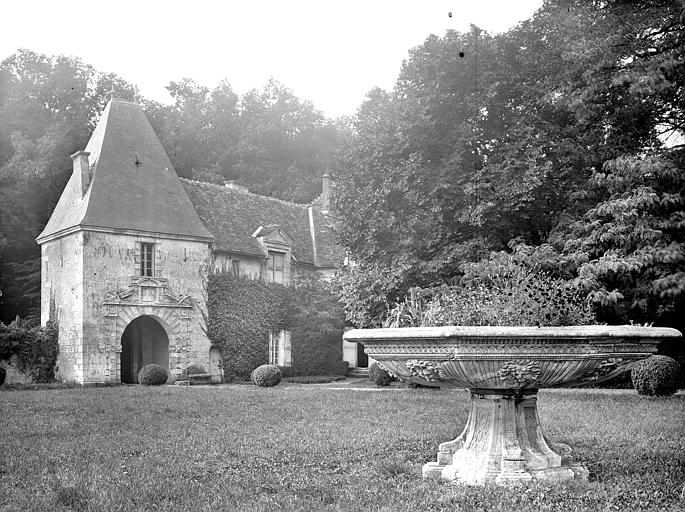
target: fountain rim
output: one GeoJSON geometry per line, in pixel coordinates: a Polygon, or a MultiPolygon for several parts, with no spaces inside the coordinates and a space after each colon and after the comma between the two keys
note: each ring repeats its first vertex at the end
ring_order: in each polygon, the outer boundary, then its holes
{"type": "Polygon", "coordinates": [[[344,333],[343,338],[347,342],[381,341],[454,339],[463,341],[487,339],[494,340],[500,338],[504,341],[513,339],[558,340],[603,340],[615,343],[630,342],[657,342],[666,339],[682,338],[681,332],[674,328],[627,325],[616,326],[602,325],[574,325],[570,326],[543,327],[529,326],[450,326],[353,329],[344,333]]]}

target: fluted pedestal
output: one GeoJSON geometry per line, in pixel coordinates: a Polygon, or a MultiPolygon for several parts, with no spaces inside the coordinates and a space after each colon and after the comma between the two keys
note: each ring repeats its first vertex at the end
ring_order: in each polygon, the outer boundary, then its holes
{"type": "Polygon", "coordinates": [[[491,482],[504,485],[540,480],[559,482],[575,480],[587,481],[588,470],[578,464],[574,464],[567,445],[550,443],[545,437],[541,429],[537,408],[537,390],[528,390],[521,394],[490,394],[478,391],[471,393],[469,416],[463,432],[454,440],[440,444],[437,461],[428,463],[423,468],[423,477],[428,478],[438,478],[470,484],[481,484],[491,482]]]}

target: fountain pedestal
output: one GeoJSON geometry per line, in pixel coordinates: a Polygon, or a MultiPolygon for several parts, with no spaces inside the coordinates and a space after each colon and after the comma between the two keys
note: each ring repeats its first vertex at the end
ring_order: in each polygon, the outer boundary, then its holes
{"type": "Polygon", "coordinates": [[[469,417],[462,433],[455,440],[440,444],[436,462],[430,462],[423,467],[423,476],[474,484],[493,482],[505,485],[541,480],[556,482],[575,480],[587,481],[588,470],[574,463],[567,445],[551,443],[543,434],[537,410],[537,390],[548,387],[568,387],[610,379],[655,353],[661,341],[682,337],[676,329],[635,326],[587,326],[541,327],[485,326],[481,327],[447,326],[430,327],[350,330],[344,336],[345,340],[364,344],[366,353],[392,375],[402,380],[425,385],[467,388],[471,390],[469,417]]]}
{"type": "Polygon", "coordinates": [[[524,394],[471,393],[469,416],[463,432],[454,440],[440,444],[436,462],[430,462],[423,466],[423,477],[428,478],[454,480],[469,484],[482,484],[490,482],[508,485],[538,480],[557,482],[574,480],[587,481],[588,470],[578,464],[574,464],[567,445],[550,443],[544,436],[540,423],[537,408],[537,390],[532,390],[524,394]]]}

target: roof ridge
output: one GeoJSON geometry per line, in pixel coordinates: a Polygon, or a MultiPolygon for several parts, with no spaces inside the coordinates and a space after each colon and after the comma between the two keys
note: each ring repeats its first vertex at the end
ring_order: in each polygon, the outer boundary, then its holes
{"type": "Polygon", "coordinates": [[[311,206],[309,203],[297,203],[270,196],[255,193],[248,190],[246,191],[237,191],[221,185],[213,183],[181,177],[179,177],[180,180],[192,183],[196,183],[204,186],[217,188],[230,193],[245,194],[260,198],[264,198],[290,206],[294,206],[303,208],[307,208],[311,206]]]}

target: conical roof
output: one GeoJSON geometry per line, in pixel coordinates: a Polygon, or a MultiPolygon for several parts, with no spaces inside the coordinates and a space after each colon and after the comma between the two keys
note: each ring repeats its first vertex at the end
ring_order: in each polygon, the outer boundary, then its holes
{"type": "Polygon", "coordinates": [[[201,221],[158,138],[139,104],[113,98],[107,105],[85,149],[89,156],[92,178],[84,195],[79,180],[73,173],[47,225],[37,239],[39,243],[48,238],[79,229],[99,229],[167,235],[183,238],[212,240],[212,236],[201,221]]]}

